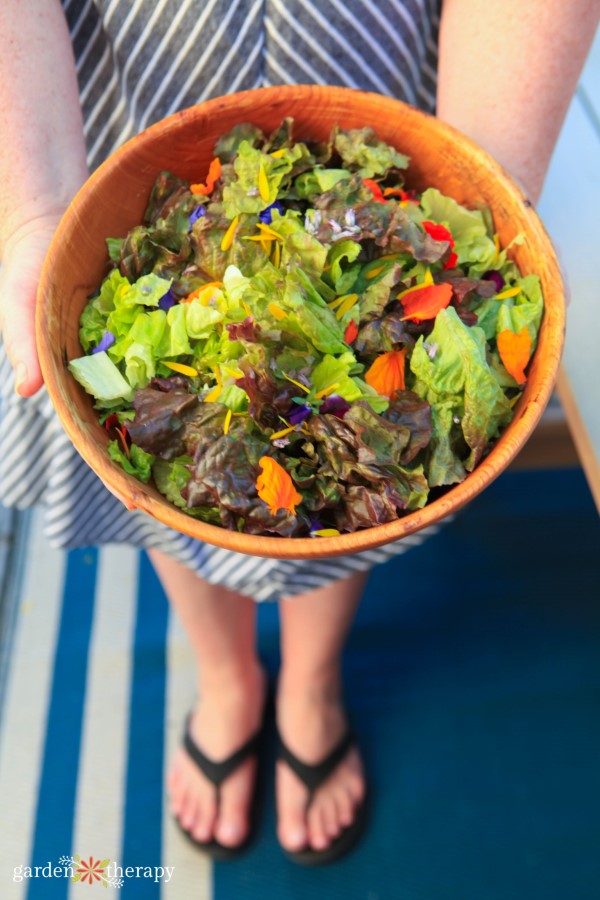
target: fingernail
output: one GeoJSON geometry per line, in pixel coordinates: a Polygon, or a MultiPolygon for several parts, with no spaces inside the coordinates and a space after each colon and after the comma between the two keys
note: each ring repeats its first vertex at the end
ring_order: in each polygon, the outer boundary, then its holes
{"type": "Polygon", "coordinates": [[[15,371],[15,389],[18,393],[20,388],[27,380],[28,374],[26,365],[21,362],[16,365],[15,371]]]}

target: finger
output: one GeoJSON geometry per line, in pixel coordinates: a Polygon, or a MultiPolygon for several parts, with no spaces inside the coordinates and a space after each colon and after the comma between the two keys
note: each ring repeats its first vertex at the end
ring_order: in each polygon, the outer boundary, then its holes
{"type": "Polygon", "coordinates": [[[15,375],[15,390],[24,397],[33,396],[43,384],[43,380],[37,352],[35,336],[35,313],[37,282],[37,277],[32,278],[30,271],[19,271],[13,264],[4,266],[0,278],[0,326],[7,354],[15,375]]]}

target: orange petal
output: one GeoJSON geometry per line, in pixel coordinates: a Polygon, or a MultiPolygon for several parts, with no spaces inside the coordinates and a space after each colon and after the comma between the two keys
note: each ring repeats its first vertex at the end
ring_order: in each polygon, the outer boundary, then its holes
{"type": "Polygon", "coordinates": [[[365,374],[365,381],[381,395],[393,399],[397,390],[405,390],[405,360],[407,348],[397,351],[393,350],[380,355],[365,374]]]}
{"type": "Polygon", "coordinates": [[[190,191],[194,194],[205,196],[209,195],[214,188],[215,182],[221,177],[221,164],[219,158],[214,158],[210,164],[206,184],[190,184],[190,191]]]}
{"type": "Polygon", "coordinates": [[[280,508],[295,515],[295,505],[302,502],[303,497],[295,488],[288,472],[274,459],[268,456],[262,456],[259,461],[262,471],[256,481],[256,488],[259,496],[269,507],[270,512],[275,515],[280,508]]]}
{"type": "Polygon", "coordinates": [[[427,285],[409,292],[401,300],[405,314],[405,318],[417,321],[422,321],[435,318],[440,311],[448,306],[452,297],[452,288],[449,283],[427,285]]]}
{"type": "Polygon", "coordinates": [[[518,333],[514,333],[508,329],[498,333],[497,344],[501,359],[506,369],[519,384],[525,383],[527,377],[524,370],[530,360],[532,343],[528,330],[524,328],[518,333]]]}
{"type": "Polygon", "coordinates": [[[351,345],[358,335],[358,324],[353,320],[351,320],[346,327],[344,334],[344,339],[345,343],[351,345]]]}

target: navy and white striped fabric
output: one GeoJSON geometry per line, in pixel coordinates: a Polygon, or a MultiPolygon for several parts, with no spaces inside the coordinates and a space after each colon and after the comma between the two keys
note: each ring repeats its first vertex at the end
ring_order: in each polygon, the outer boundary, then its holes
{"type": "MultiPolygon", "coordinates": [[[[79,81],[89,164],[92,169],[121,144],[148,125],[182,108],[230,92],[283,83],[337,84],[396,96],[432,112],[435,101],[436,47],[440,0],[320,0],[230,0],[64,0],[63,5],[72,37],[79,81]]],[[[385,561],[419,543],[437,526],[385,547],[334,560],[304,562],[257,559],[207,545],[173,531],[142,513],[126,511],[80,458],[61,428],[45,390],[27,401],[15,395],[12,371],[0,344],[0,503],[21,508],[45,504],[45,534],[56,547],[74,547],[115,542],[165,551],[209,581],[264,601],[301,593],[385,561]]]]}

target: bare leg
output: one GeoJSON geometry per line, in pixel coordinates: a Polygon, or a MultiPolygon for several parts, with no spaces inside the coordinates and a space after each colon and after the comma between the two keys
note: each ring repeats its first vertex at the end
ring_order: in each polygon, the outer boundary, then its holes
{"type": "MultiPolygon", "coordinates": [[[[191,571],[158,551],[150,551],[150,558],[192,645],[198,666],[198,703],[191,721],[191,733],[198,746],[210,757],[216,760],[226,758],[247,740],[260,726],[266,687],[266,677],[258,661],[255,646],[255,603],[250,598],[204,582],[191,571]]],[[[172,810],[186,830],[192,833],[197,840],[205,842],[214,837],[223,845],[233,846],[245,840],[248,824],[247,818],[256,765],[255,760],[247,760],[223,783],[218,810],[214,786],[200,773],[181,748],[175,757],[168,780],[172,810]]]]}
{"type": "MultiPolygon", "coordinates": [[[[280,605],[282,663],[277,696],[277,723],[284,743],[306,763],[319,763],[340,739],[346,724],[343,706],[340,663],[342,650],[366,580],[366,574],[358,573],[350,577],[304,595],[283,600],[280,605]]],[[[324,849],[353,819],[354,811],[364,794],[364,779],[359,754],[353,748],[317,792],[308,813],[305,812],[307,789],[283,761],[277,763],[276,782],[279,841],[289,850],[301,849],[308,844],[315,849],[324,849]]]]}

